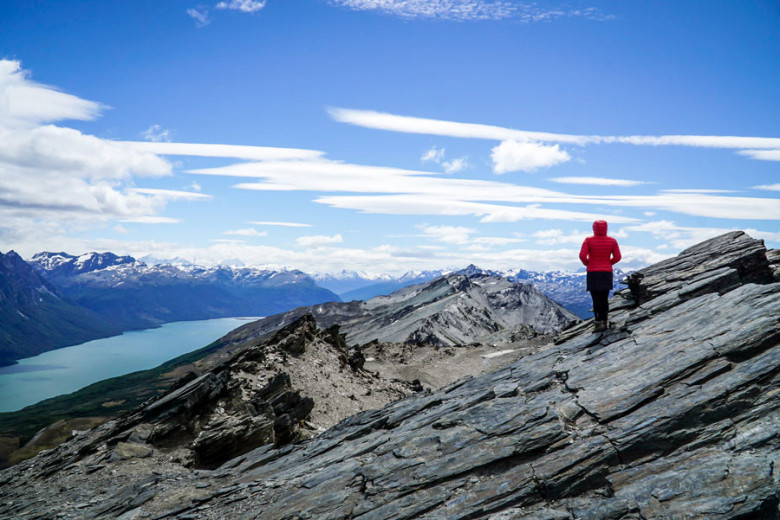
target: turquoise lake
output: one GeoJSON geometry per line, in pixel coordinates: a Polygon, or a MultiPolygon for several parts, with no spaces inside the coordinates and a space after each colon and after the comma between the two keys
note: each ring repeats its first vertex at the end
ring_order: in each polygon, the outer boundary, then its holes
{"type": "Polygon", "coordinates": [[[47,352],[37,356],[19,360],[17,365],[0,367],[0,412],[14,411],[48,398],[73,392],[97,381],[155,367],[175,357],[204,347],[234,329],[256,318],[222,318],[208,320],[168,323],[159,328],[127,332],[121,335],[92,341],[77,345],[47,352]]]}

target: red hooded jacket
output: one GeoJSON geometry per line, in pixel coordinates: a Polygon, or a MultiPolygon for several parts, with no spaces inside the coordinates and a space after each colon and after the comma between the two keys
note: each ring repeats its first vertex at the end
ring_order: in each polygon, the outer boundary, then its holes
{"type": "Polygon", "coordinates": [[[594,235],[586,238],[582,245],[579,257],[582,262],[587,268],[587,272],[612,272],[612,265],[620,261],[622,257],[617,241],[613,237],[607,236],[607,222],[602,220],[598,220],[593,223],[594,235]]]}

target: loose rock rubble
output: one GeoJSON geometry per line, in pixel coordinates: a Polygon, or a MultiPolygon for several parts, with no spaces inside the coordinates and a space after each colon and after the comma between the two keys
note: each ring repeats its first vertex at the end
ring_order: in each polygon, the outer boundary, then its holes
{"type": "Polygon", "coordinates": [[[672,260],[635,273],[627,288],[612,299],[612,327],[603,333],[593,333],[592,321],[584,322],[505,367],[481,376],[463,379],[437,390],[426,390],[381,408],[349,417],[310,441],[278,447],[267,445],[242,454],[209,471],[186,469],[157,447],[149,457],[111,463],[112,438],[89,444],[77,438],[62,447],[0,473],[0,516],[13,518],[344,519],[638,520],[643,519],[780,519],[780,285],[774,276],[777,255],[743,233],[730,233],[695,246],[672,260]]]}

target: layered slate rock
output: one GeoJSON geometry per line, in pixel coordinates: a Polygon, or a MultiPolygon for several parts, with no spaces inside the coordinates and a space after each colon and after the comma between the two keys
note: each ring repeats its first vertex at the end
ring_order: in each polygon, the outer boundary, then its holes
{"type": "MultiPolygon", "coordinates": [[[[40,490],[51,453],[0,473],[0,515],[35,518],[35,500],[55,500],[54,516],[66,518],[113,518],[117,517],[283,519],[526,519],[543,520],[740,519],[780,520],[780,284],[772,278],[766,251],[742,233],[731,233],[683,252],[663,270],[648,268],[612,300],[613,328],[597,334],[589,321],[565,332],[553,343],[501,370],[479,377],[465,379],[436,391],[425,391],[381,409],[354,415],[305,444],[253,450],[229,461],[214,471],[183,474],[162,465],[158,476],[128,478],[123,487],[79,508],[40,490]],[[681,269],[689,271],[689,278],[680,278],[681,269]]],[[[60,481],[80,493],[106,474],[107,467],[89,473],[89,457],[82,459],[85,470],[61,468],[60,481]]],[[[112,471],[129,473],[128,466],[114,466],[112,471]]]]}
{"type": "Polygon", "coordinates": [[[465,345],[482,342],[491,344],[508,343],[518,338],[528,338],[538,334],[554,334],[579,321],[578,317],[551,300],[529,284],[516,283],[497,275],[484,272],[475,268],[436,279],[430,282],[404,288],[389,295],[376,297],[367,301],[335,302],[300,308],[263,319],[236,330],[237,341],[266,337],[305,314],[311,314],[319,326],[324,328],[338,323],[350,344],[365,344],[373,341],[444,346],[465,345]]]}

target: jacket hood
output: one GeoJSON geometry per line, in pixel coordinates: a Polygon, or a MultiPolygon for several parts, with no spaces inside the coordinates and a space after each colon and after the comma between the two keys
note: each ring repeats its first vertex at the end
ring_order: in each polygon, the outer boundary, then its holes
{"type": "Polygon", "coordinates": [[[596,220],[593,224],[593,229],[594,235],[599,236],[606,236],[608,226],[606,221],[602,220],[596,220]]]}

